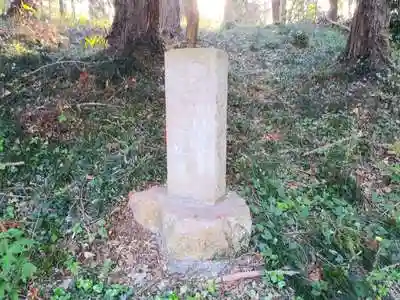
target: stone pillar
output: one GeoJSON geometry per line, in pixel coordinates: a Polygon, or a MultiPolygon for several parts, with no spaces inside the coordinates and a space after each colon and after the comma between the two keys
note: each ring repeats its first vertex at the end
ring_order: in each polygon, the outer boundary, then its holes
{"type": "Polygon", "coordinates": [[[167,135],[167,162],[168,176],[167,183],[168,193],[175,196],[192,198],[206,203],[213,204],[226,194],[226,135],[227,113],[227,90],[228,58],[225,52],[215,49],[181,49],[167,52],[165,56],[166,119],[167,135]]]}
{"type": "Polygon", "coordinates": [[[193,267],[199,272],[220,269],[224,264],[220,261],[211,260],[216,256],[225,257],[234,255],[248,245],[251,231],[251,220],[250,211],[245,200],[235,193],[226,191],[226,145],[228,57],[222,50],[203,48],[169,50],[165,56],[166,122],[167,130],[167,187],[155,187],[143,192],[129,194],[129,205],[133,212],[135,220],[147,228],[160,235],[160,245],[168,259],[170,271],[184,272],[193,267]]]}

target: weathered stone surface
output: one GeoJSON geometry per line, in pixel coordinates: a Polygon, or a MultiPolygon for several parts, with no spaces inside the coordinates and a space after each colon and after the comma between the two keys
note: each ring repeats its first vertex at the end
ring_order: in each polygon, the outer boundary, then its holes
{"type": "Polygon", "coordinates": [[[227,94],[228,60],[227,54],[221,50],[209,48],[194,48],[189,49],[177,49],[168,51],[165,56],[166,121],[167,131],[167,163],[168,173],[167,184],[169,194],[180,197],[188,197],[211,204],[213,204],[226,193],[226,134],[227,112],[227,94]]]}
{"type": "Polygon", "coordinates": [[[248,246],[252,223],[250,211],[245,201],[235,193],[226,191],[226,149],[228,61],[226,53],[220,50],[194,48],[167,51],[165,59],[166,78],[165,82],[166,96],[167,162],[168,174],[166,187],[154,187],[146,191],[129,194],[129,205],[137,222],[154,232],[158,233],[160,246],[167,258],[170,271],[186,272],[191,268],[202,273],[214,273],[220,271],[226,263],[220,259],[233,256],[239,251],[248,246]]]}
{"type": "Polygon", "coordinates": [[[133,212],[136,220],[145,227],[161,234],[163,246],[170,260],[209,260],[220,256],[225,257],[233,255],[248,244],[251,231],[251,220],[250,211],[245,201],[235,193],[231,192],[226,195],[223,201],[211,206],[191,199],[173,196],[169,195],[165,187],[154,187],[146,191],[130,194],[129,205],[133,212]]]}
{"type": "Polygon", "coordinates": [[[162,208],[161,204],[163,203],[159,200],[160,192],[158,187],[154,187],[145,191],[135,193],[131,192],[129,194],[129,206],[132,211],[134,215],[135,220],[140,224],[153,232],[158,232],[161,227],[161,223],[162,219],[161,214],[162,208]]]}

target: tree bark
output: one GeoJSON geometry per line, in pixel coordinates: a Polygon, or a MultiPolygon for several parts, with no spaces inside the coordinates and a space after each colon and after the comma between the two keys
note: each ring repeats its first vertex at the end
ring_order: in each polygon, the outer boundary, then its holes
{"type": "Polygon", "coordinates": [[[224,17],[223,21],[224,25],[228,25],[229,26],[237,22],[238,16],[237,6],[235,2],[234,4],[234,0],[225,0],[224,13],[224,17]]]}
{"type": "Polygon", "coordinates": [[[285,24],[286,24],[287,20],[287,1],[285,0],[281,0],[280,3],[280,23],[285,24]]]}
{"type": "Polygon", "coordinates": [[[111,30],[107,38],[110,51],[119,56],[130,56],[136,53],[147,55],[162,55],[164,51],[164,47],[159,32],[159,0],[115,0],[115,14],[111,30]]]}
{"type": "Polygon", "coordinates": [[[187,43],[189,48],[195,48],[197,43],[199,26],[199,20],[200,20],[197,0],[187,0],[188,4],[186,12],[187,25],[186,32],[186,37],[187,43]]]}
{"type": "Polygon", "coordinates": [[[279,24],[280,22],[280,16],[281,12],[280,8],[281,2],[280,0],[272,0],[272,15],[273,23],[275,24],[279,24]]]}
{"type": "Polygon", "coordinates": [[[352,21],[350,32],[345,50],[341,58],[345,62],[356,64],[359,60],[363,60],[370,69],[378,69],[389,62],[389,56],[390,52],[388,31],[389,19],[389,9],[387,0],[360,0],[359,2],[352,21]]]}
{"type": "Polygon", "coordinates": [[[353,13],[352,10],[353,4],[353,0],[348,0],[348,17],[351,18],[353,13]]]}
{"type": "Polygon", "coordinates": [[[3,4],[4,4],[1,12],[2,14],[6,14],[7,10],[9,6],[9,4],[8,0],[4,0],[3,4]]]}
{"type": "Polygon", "coordinates": [[[76,2],[75,0],[71,0],[71,1],[72,17],[74,21],[76,18],[76,2]]]}
{"type": "Polygon", "coordinates": [[[65,13],[65,5],[64,0],[59,0],[59,8],[60,16],[63,17],[64,17],[65,13]]]}
{"type": "Polygon", "coordinates": [[[328,13],[328,17],[331,21],[335,21],[336,22],[338,18],[338,0],[329,0],[330,6],[330,8],[328,13]]]}
{"type": "Polygon", "coordinates": [[[87,2],[89,5],[89,19],[96,19],[98,17],[97,12],[98,12],[97,9],[98,9],[97,4],[97,0],[88,0],[87,2]]]}
{"type": "Polygon", "coordinates": [[[25,9],[23,8],[23,4],[24,4],[36,11],[38,7],[37,2],[36,0],[24,0],[26,1],[18,0],[13,0],[10,5],[10,6],[7,10],[6,15],[9,16],[24,16],[31,15],[33,11],[29,9],[25,9]]]}
{"type": "Polygon", "coordinates": [[[180,0],[160,0],[160,28],[161,34],[165,37],[170,38],[174,38],[182,33],[182,29],[180,23],[180,0]]]}

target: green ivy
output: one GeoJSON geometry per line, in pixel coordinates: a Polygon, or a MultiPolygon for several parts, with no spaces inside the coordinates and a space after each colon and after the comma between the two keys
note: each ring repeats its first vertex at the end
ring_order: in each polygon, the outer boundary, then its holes
{"type": "Polygon", "coordinates": [[[32,248],[35,244],[33,240],[25,238],[23,230],[12,228],[8,230],[0,233],[0,264],[1,268],[0,279],[0,299],[6,299],[17,300],[19,292],[24,285],[31,279],[36,271],[36,266],[31,263],[29,255],[32,248]]]}

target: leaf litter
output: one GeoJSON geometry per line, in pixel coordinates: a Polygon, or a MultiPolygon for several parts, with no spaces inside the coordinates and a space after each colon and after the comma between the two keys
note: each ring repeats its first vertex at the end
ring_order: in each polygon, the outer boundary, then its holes
{"type": "MultiPolygon", "coordinates": [[[[362,191],[361,203],[364,208],[375,206],[372,195],[389,193],[398,188],[398,183],[385,181],[384,165],[399,164],[399,157],[395,145],[400,126],[398,120],[393,120],[386,129],[392,134],[374,135],[375,124],[388,116],[392,115],[394,97],[390,98],[375,86],[367,86],[364,79],[356,80],[350,85],[346,84],[341,73],[330,75],[330,69],[336,58],[336,53],[327,51],[324,57],[318,57],[318,48],[325,35],[336,35],[337,40],[344,41],[339,33],[312,26],[305,29],[315,36],[310,48],[300,49],[290,43],[290,27],[273,26],[266,28],[234,28],[217,33],[205,32],[201,35],[202,46],[212,46],[226,50],[230,59],[229,122],[228,150],[228,183],[233,188],[248,183],[245,172],[249,167],[249,160],[263,159],[282,163],[281,171],[291,179],[296,172],[294,180],[287,180],[287,186],[294,190],[319,182],[323,155],[341,147],[350,150],[354,148],[353,139],[347,137],[355,132],[362,132],[356,143],[370,136],[369,144],[373,149],[370,157],[361,163],[351,164],[351,169],[341,170],[355,177],[362,191]],[[341,118],[347,121],[336,108],[354,106],[355,121],[337,132],[344,137],[331,134],[327,124],[341,118]],[[376,108],[376,101],[367,101],[374,98],[386,99],[388,103],[376,108]],[[308,153],[309,168],[304,168],[304,153],[308,153]],[[309,115],[320,116],[319,122],[309,120],[309,115]],[[311,121],[307,125],[299,125],[297,120],[311,121]],[[335,83],[329,81],[334,77],[335,83]]],[[[119,109],[145,102],[149,113],[146,118],[151,122],[160,122],[163,117],[163,87],[153,81],[141,64],[136,61],[115,63],[93,51],[82,52],[77,60],[71,60],[52,50],[45,58],[45,66],[39,59],[36,66],[29,71],[12,69],[10,64],[6,65],[11,74],[6,74],[6,78],[12,78],[12,84],[7,85],[7,92],[2,95],[2,105],[14,103],[18,106],[13,111],[25,134],[62,142],[71,142],[94,130],[99,119],[122,128],[123,124],[130,126],[119,114],[119,109]]],[[[105,241],[96,241],[89,245],[74,245],[74,241],[67,239],[68,247],[88,267],[103,265],[109,259],[115,264],[107,279],[111,283],[119,283],[137,287],[137,297],[146,298],[159,292],[182,289],[204,289],[207,281],[166,273],[165,261],[157,246],[157,237],[132,221],[132,214],[127,208],[126,201],[113,205],[107,219],[109,238],[105,241]]],[[[279,290],[259,277],[220,283],[220,297],[227,299],[258,299],[268,295],[277,299],[285,299],[294,293],[291,289],[279,290]]],[[[256,250],[233,261],[227,273],[258,272],[265,262],[256,250]]],[[[319,260],[308,265],[305,275],[311,281],[318,281],[324,278],[319,260]]],[[[109,142],[106,147],[112,154],[128,156],[123,149],[125,142],[117,139],[109,142]]],[[[145,175],[136,185],[143,187],[155,179],[145,175]]],[[[376,250],[377,244],[375,240],[368,240],[368,247],[376,250]]],[[[79,33],[70,32],[77,41],[71,50],[79,44],[79,33]]],[[[56,32],[51,30],[49,39],[54,45],[56,32]]],[[[163,153],[162,137],[156,153],[163,153]]],[[[135,124],[135,130],[142,133],[146,130],[135,124]]],[[[96,180],[96,175],[89,174],[88,181],[96,180]]],[[[294,228],[287,228],[287,234],[293,234],[294,228]]],[[[87,230],[91,232],[89,220],[87,230]]],[[[308,237],[300,234],[299,239],[308,237]]]]}

